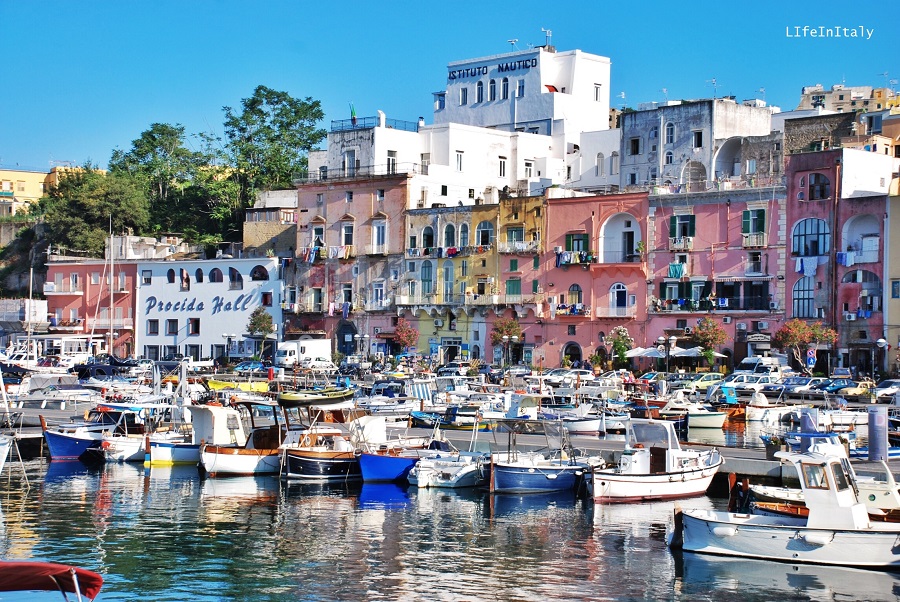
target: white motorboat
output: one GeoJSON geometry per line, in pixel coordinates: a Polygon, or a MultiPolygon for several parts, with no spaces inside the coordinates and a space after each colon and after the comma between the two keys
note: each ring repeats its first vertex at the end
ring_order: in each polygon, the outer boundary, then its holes
{"type": "Polygon", "coordinates": [[[669,545],[693,552],[800,563],[824,564],[848,567],[900,568],[900,557],[897,553],[897,543],[900,538],[900,523],[872,522],[867,507],[857,498],[856,477],[847,459],[835,454],[814,451],[806,453],[777,452],[775,456],[793,464],[798,474],[809,516],[770,516],[709,510],[675,510],[674,527],[669,535],[669,545]]]}
{"type": "Polygon", "coordinates": [[[14,439],[10,436],[4,435],[0,435],[0,472],[1,474],[4,467],[10,451],[14,439]]]}
{"type": "Polygon", "coordinates": [[[490,473],[489,457],[484,454],[469,452],[459,452],[452,454],[444,454],[440,456],[420,459],[407,475],[407,479],[410,484],[422,488],[454,488],[475,487],[487,484],[490,473]]]}
{"type": "Polygon", "coordinates": [[[670,420],[632,419],[626,422],[626,446],[617,465],[610,467],[595,467],[587,480],[589,493],[596,502],[626,502],[689,497],[704,494],[723,461],[716,448],[700,451],[681,448],[674,425],[670,420]]]}
{"type": "Polygon", "coordinates": [[[668,401],[664,407],[659,410],[660,418],[669,414],[682,415],[687,415],[688,427],[693,428],[722,428],[727,417],[727,413],[723,411],[717,411],[706,405],[686,399],[679,391],[675,396],[668,401]]]}
{"type": "Polygon", "coordinates": [[[775,404],[771,403],[765,395],[757,391],[752,396],[750,401],[745,408],[745,420],[748,422],[763,422],[767,424],[776,424],[782,421],[784,417],[790,414],[795,409],[790,406],[775,404]]]}

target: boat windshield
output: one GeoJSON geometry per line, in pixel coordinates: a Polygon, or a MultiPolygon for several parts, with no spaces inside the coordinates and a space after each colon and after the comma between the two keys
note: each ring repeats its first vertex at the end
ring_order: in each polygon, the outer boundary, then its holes
{"type": "Polygon", "coordinates": [[[633,443],[642,445],[647,448],[656,447],[668,448],[672,447],[673,449],[678,447],[677,441],[672,442],[670,438],[670,434],[665,424],[656,422],[642,423],[632,422],[631,426],[633,433],[633,443]]]}

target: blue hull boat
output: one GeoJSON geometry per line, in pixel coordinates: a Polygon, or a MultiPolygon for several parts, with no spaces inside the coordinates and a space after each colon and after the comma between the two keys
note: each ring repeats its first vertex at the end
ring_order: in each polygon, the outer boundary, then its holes
{"type": "Polygon", "coordinates": [[[492,476],[492,491],[500,493],[544,493],[554,491],[574,490],[584,473],[585,467],[578,464],[572,464],[567,461],[555,460],[547,460],[540,456],[535,456],[528,454],[520,454],[520,458],[514,462],[494,461],[492,476]]]}
{"type": "Polygon", "coordinates": [[[55,432],[50,430],[44,430],[44,438],[52,460],[75,460],[79,458],[87,451],[91,449],[99,448],[102,440],[102,432],[93,433],[73,434],[55,432]],[[96,435],[91,438],[86,438],[85,435],[96,435]]]}
{"type": "Polygon", "coordinates": [[[359,461],[363,482],[406,482],[407,476],[419,459],[420,455],[385,455],[374,453],[362,453],[359,457],[359,461]]]}

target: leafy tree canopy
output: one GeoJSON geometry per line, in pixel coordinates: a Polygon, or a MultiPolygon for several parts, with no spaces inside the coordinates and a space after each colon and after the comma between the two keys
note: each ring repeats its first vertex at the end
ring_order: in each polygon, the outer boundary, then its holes
{"type": "Polygon", "coordinates": [[[319,102],[309,97],[301,100],[291,97],[288,93],[274,90],[264,86],[258,86],[251,97],[242,100],[240,113],[229,107],[223,107],[225,114],[225,144],[240,192],[240,199],[246,206],[257,191],[292,187],[292,175],[306,168],[306,154],[325,138],[327,132],[314,126],[325,117],[319,102]]]}
{"type": "Polygon", "coordinates": [[[82,169],[69,171],[49,193],[42,206],[46,213],[44,218],[48,237],[55,244],[74,251],[81,251],[93,256],[103,256],[110,225],[113,232],[120,232],[130,229],[139,233],[146,231],[149,221],[149,203],[140,185],[127,173],[104,174],[87,164],[82,169]]]}
{"type": "Polygon", "coordinates": [[[699,321],[697,326],[693,330],[692,338],[695,343],[703,348],[702,354],[711,366],[714,362],[714,358],[713,353],[716,347],[723,345],[727,339],[727,335],[723,327],[715,320],[709,317],[704,317],[699,321]]]}
{"type": "Polygon", "coordinates": [[[247,326],[247,332],[252,335],[265,337],[274,333],[275,328],[271,314],[260,306],[255,309],[251,314],[247,326]]]}
{"type": "Polygon", "coordinates": [[[792,319],[785,323],[775,334],[772,338],[772,345],[786,353],[791,352],[795,360],[806,369],[805,357],[807,348],[813,348],[821,344],[833,344],[837,341],[838,335],[836,331],[820,322],[809,323],[798,319],[792,319]]]}
{"type": "Polygon", "coordinates": [[[634,340],[630,335],[626,327],[622,326],[616,326],[610,332],[605,339],[611,343],[611,355],[613,356],[615,365],[620,367],[629,365],[628,359],[626,356],[627,351],[633,348],[634,344],[634,340]]]}
{"type": "Polygon", "coordinates": [[[411,326],[407,320],[399,318],[395,330],[395,340],[403,349],[414,348],[417,346],[419,335],[419,331],[411,326]]]}
{"type": "Polygon", "coordinates": [[[502,344],[504,335],[510,337],[510,339],[514,336],[522,338],[522,330],[520,324],[516,320],[509,318],[501,318],[496,320],[490,335],[492,344],[497,345],[502,344]]]}

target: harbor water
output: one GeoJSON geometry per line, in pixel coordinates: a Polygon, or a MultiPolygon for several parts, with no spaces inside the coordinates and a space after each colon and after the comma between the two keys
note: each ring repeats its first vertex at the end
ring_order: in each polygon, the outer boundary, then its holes
{"type": "MultiPolygon", "coordinates": [[[[900,580],[892,574],[719,558],[671,552],[664,542],[674,503],[599,505],[568,492],[554,495],[502,496],[480,491],[422,490],[394,485],[285,485],[276,477],[201,479],[195,467],[152,468],[120,464],[90,467],[78,462],[28,461],[5,468],[1,485],[0,555],[6,559],[44,560],[74,564],[103,573],[106,580],[100,601],[341,600],[505,600],[528,601],[565,600],[900,600],[900,580]]],[[[0,600],[59,600],[59,593],[40,595],[1,593],[0,600]]],[[[680,501],[681,507],[722,507],[725,501],[703,497],[680,501]]]]}

